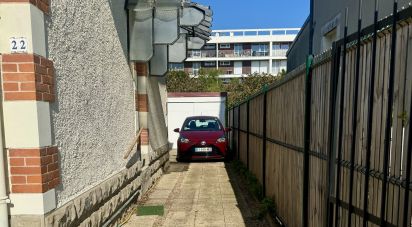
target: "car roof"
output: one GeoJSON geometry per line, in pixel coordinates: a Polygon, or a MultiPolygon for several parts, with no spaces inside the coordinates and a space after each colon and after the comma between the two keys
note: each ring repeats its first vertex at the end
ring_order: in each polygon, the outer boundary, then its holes
{"type": "Polygon", "coordinates": [[[190,116],[192,117],[187,117],[186,120],[193,119],[218,119],[218,117],[214,116],[190,116]]]}

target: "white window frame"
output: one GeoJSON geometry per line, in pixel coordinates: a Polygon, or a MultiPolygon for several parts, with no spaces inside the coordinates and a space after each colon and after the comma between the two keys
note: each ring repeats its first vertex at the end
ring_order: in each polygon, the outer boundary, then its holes
{"type": "Polygon", "coordinates": [[[216,48],[216,44],[206,44],[203,48],[203,49],[208,50],[215,50],[216,48]]]}
{"type": "Polygon", "coordinates": [[[204,65],[207,67],[212,67],[216,66],[216,62],[212,61],[208,61],[204,62],[204,65]]]}
{"type": "Polygon", "coordinates": [[[201,63],[199,62],[193,62],[192,65],[192,70],[194,75],[197,75],[198,74],[200,69],[201,69],[201,63]],[[195,67],[195,65],[197,66],[199,67],[195,67]]]}
{"type": "Polygon", "coordinates": [[[230,66],[230,61],[220,61],[219,64],[221,66],[230,66]]]}
{"type": "Polygon", "coordinates": [[[173,71],[184,71],[184,63],[170,63],[169,66],[170,70],[173,71]]]}
{"type": "Polygon", "coordinates": [[[219,44],[219,48],[222,49],[230,49],[230,44],[228,43],[221,43],[223,44],[219,44]]]}
{"type": "Polygon", "coordinates": [[[237,56],[242,56],[243,52],[243,44],[234,44],[234,55],[237,56]]]}
{"type": "Polygon", "coordinates": [[[192,58],[201,58],[202,56],[201,50],[192,50],[192,58]]]}

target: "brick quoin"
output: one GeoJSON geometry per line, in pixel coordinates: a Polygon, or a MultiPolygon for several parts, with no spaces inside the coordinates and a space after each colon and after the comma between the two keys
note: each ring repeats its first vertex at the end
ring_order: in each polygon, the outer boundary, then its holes
{"type": "Polygon", "coordinates": [[[0,0],[0,4],[3,3],[29,3],[35,6],[45,13],[46,14],[50,13],[49,12],[50,6],[50,1],[52,0],[0,0]]]}
{"type": "Polygon", "coordinates": [[[33,54],[5,54],[1,56],[2,60],[1,64],[3,80],[4,100],[7,101],[35,100],[40,101],[52,102],[55,100],[54,75],[53,62],[41,56],[33,54]]]}
{"type": "Polygon", "coordinates": [[[10,170],[11,192],[14,193],[43,193],[56,187],[60,184],[60,175],[58,161],[58,149],[55,145],[51,147],[28,149],[9,149],[9,162],[10,170]]]}
{"type": "Polygon", "coordinates": [[[149,133],[148,129],[143,129],[140,137],[140,144],[143,145],[149,145],[149,133]]]}
{"type": "Polygon", "coordinates": [[[147,94],[138,94],[137,97],[137,111],[142,112],[148,112],[148,98],[147,94]]]}
{"type": "Polygon", "coordinates": [[[136,75],[139,76],[148,76],[148,64],[146,63],[136,63],[135,65],[136,75]]]}

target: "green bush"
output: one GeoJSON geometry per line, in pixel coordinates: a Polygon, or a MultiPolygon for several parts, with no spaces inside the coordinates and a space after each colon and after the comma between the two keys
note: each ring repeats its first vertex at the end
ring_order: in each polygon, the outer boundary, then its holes
{"type": "Polygon", "coordinates": [[[228,92],[228,107],[231,107],[237,103],[242,101],[254,94],[262,90],[265,85],[271,84],[280,79],[285,73],[284,71],[277,76],[273,76],[268,74],[253,74],[243,78],[232,78],[228,84],[224,84],[222,80],[218,76],[222,74],[220,70],[216,69],[200,69],[198,76],[194,77],[190,76],[185,72],[181,71],[173,71],[168,73],[166,81],[168,92],[228,92]]]}

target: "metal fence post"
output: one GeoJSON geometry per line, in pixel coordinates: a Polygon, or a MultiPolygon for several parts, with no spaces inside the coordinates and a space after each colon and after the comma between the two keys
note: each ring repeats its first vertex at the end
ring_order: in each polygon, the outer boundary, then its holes
{"type": "Polygon", "coordinates": [[[328,165],[327,180],[328,184],[327,191],[328,198],[326,202],[327,211],[326,222],[328,226],[332,226],[333,214],[333,204],[330,198],[330,193],[333,189],[334,183],[334,176],[335,150],[336,142],[335,144],[336,136],[336,111],[338,80],[339,76],[340,62],[341,47],[334,41],[332,49],[332,58],[331,77],[330,88],[329,111],[329,119],[328,140],[329,144],[328,161],[327,159],[328,165]]]}
{"type": "Polygon", "coordinates": [[[250,144],[250,140],[249,142],[250,136],[249,137],[250,133],[250,125],[249,127],[250,119],[250,114],[249,110],[250,104],[250,100],[248,100],[247,103],[247,144],[246,149],[247,149],[246,153],[247,157],[246,155],[247,163],[247,169],[250,170],[249,167],[249,158],[250,144]]]}
{"type": "Polygon", "coordinates": [[[266,141],[267,137],[267,87],[265,87],[263,102],[263,139],[262,137],[263,142],[262,161],[262,179],[263,195],[266,196],[266,157],[267,145],[266,141]]]}
{"type": "Polygon", "coordinates": [[[353,203],[353,191],[355,164],[356,145],[357,131],[357,123],[358,107],[359,91],[360,69],[361,46],[362,28],[362,0],[360,0],[359,5],[359,17],[358,22],[357,39],[356,62],[355,74],[353,103],[352,120],[352,134],[353,132],[351,143],[350,163],[349,196],[348,220],[348,226],[351,226],[352,218],[352,214],[354,210],[353,203]]]}
{"type": "Polygon", "coordinates": [[[387,188],[389,169],[389,158],[391,139],[391,125],[393,108],[394,92],[394,84],[396,56],[397,29],[397,22],[398,14],[397,7],[398,9],[397,0],[395,0],[393,7],[392,35],[391,40],[392,41],[391,46],[390,72],[389,77],[388,100],[387,112],[385,126],[384,152],[383,178],[381,199],[380,218],[380,223],[382,227],[386,225],[385,217],[386,209],[387,188]]]}
{"type": "MultiPolygon", "coordinates": [[[[378,19],[378,2],[379,1],[375,0],[374,24],[374,28],[372,48],[372,54],[371,77],[369,82],[370,84],[370,88],[368,100],[368,111],[367,134],[366,157],[366,165],[364,191],[364,195],[368,195],[369,189],[369,176],[371,161],[371,154],[372,136],[373,114],[374,103],[373,102],[374,97],[375,79],[376,56],[377,54],[377,41],[378,19]]],[[[363,227],[367,227],[369,217],[368,214],[368,196],[364,196],[363,205],[364,214],[363,217],[363,227]]]]}
{"type": "Polygon", "coordinates": [[[311,110],[312,74],[312,70],[313,56],[309,55],[306,64],[306,70],[305,93],[305,104],[304,127],[304,148],[303,179],[303,192],[302,217],[303,225],[304,227],[308,226],[309,218],[309,176],[310,167],[309,169],[310,161],[310,151],[311,129],[311,110]]]}
{"type": "Polygon", "coordinates": [[[314,0],[311,0],[310,3],[309,38],[309,47],[308,56],[306,64],[306,70],[305,93],[305,104],[304,127],[304,144],[303,183],[303,188],[302,219],[302,226],[307,227],[309,224],[309,177],[310,153],[309,155],[310,147],[310,143],[311,131],[310,127],[311,115],[311,103],[312,81],[312,74],[313,52],[314,26],[314,0]]]}
{"type": "Polygon", "coordinates": [[[237,138],[238,136],[237,141],[237,160],[240,160],[240,132],[241,128],[240,125],[241,113],[240,108],[241,110],[241,105],[238,105],[238,123],[237,128],[238,130],[237,131],[238,133],[237,138]]]}
{"type": "Polygon", "coordinates": [[[348,23],[348,8],[346,8],[345,18],[345,22],[344,35],[342,47],[343,48],[342,59],[341,83],[340,88],[339,112],[338,123],[338,135],[337,148],[336,175],[336,180],[337,184],[335,190],[335,212],[334,217],[335,221],[334,225],[335,227],[339,226],[339,222],[338,215],[339,217],[340,199],[340,190],[339,183],[341,179],[341,166],[342,154],[343,120],[344,116],[343,112],[344,106],[344,102],[346,78],[345,79],[346,71],[346,58],[347,51],[346,47],[347,43],[348,23]]]}

